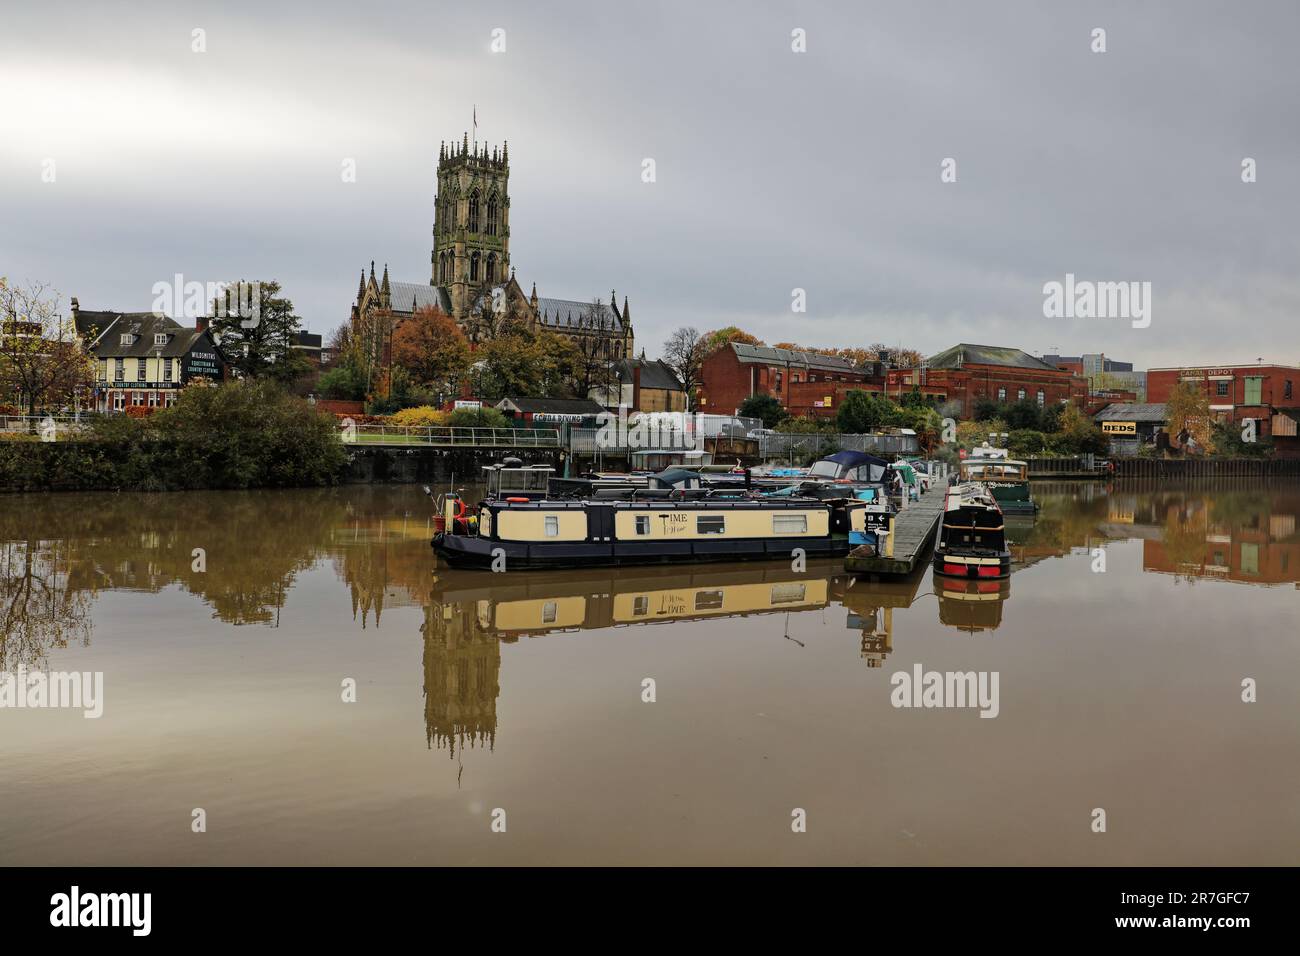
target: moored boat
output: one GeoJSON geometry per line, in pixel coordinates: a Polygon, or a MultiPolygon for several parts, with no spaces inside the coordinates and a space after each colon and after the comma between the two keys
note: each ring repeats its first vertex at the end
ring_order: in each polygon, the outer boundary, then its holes
{"type": "Polygon", "coordinates": [[[962,483],[951,486],[948,490],[944,513],[941,517],[933,561],[935,573],[946,576],[964,578],[1003,578],[1009,576],[1011,557],[1006,543],[1003,513],[998,503],[985,486],[974,483],[962,483]]]}
{"type": "Polygon", "coordinates": [[[564,498],[502,493],[518,483],[509,468],[487,468],[488,496],[473,509],[465,509],[464,502],[444,497],[440,528],[432,543],[437,555],[453,567],[512,570],[756,560],[790,560],[796,548],[807,558],[844,556],[850,548],[850,533],[867,531],[867,503],[849,495],[827,499],[798,496],[772,498],[749,494],[723,496],[706,488],[629,490],[615,499],[585,496],[564,498]]]}
{"type": "Polygon", "coordinates": [[[985,447],[977,448],[970,457],[959,463],[959,481],[980,483],[986,486],[1005,513],[1012,514],[1034,514],[1038,507],[1032,498],[1026,462],[1009,458],[1004,450],[985,447]]]}

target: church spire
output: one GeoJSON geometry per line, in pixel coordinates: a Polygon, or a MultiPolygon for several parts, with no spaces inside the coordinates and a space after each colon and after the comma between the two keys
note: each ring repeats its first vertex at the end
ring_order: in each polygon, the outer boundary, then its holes
{"type": "Polygon", "coordinates": [[[361,271],[357,302],[360,303],[364,297],[365,293],[365,272],[364,267],[361,271]]]}
{"type": "Polygon", "coordinates": [[[625,295],[624,304],[622,314],[622,318],[625,323],[630,323],[630,313],[627,296],[625,295]]]}
{"type": "Polygon", "coordinates": [[[375,263],[372,259],[370,266],[370,276],[371,280],[375,280],[375,263]]]}
{"type": "Polygon", "coordinates": [[[388,294],[390,291],[390,283],[387,264],[385,264],[383,274],[381,289],[381,293],[388,294]]]}

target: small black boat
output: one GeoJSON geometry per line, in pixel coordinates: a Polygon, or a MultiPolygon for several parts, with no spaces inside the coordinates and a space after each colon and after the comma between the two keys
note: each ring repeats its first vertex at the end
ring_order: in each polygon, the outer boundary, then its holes
{"type": "Polygon", "coordinates": [[[948,491],[945,510],[941,518],[934,554],[934,569],[936,574],[950,577],[984,579],[1006,578],[1010,575],[1011,555],[1005,539],[1004,517],[997,501],[984,485],[973,483],[951,485],[948,491]]]}

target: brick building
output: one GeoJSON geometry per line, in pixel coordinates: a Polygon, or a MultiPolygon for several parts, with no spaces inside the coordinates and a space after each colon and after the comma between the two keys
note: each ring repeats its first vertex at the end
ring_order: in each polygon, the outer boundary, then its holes
{"type": "Polygon", "coordinates": [[[1207,396],[1212,414],[1218,421],[1239,423],[1254,418],[1259,438],[1272,438],[1279,455],[1300,456],[1300,439],[1297,435],[1297,421],[1300,417],[1300,399],[1296,396],[1300,383],[1300,367],[1275,364],[1188,367],[1152,369],[1147,372],[1148,399],[1154,402],[1166,402],[1175,386],[1182,380],[1191,383],[1207,396]]]}
{"type": "Polygon", "coordinates": [[[1040,406],[1071,402],[1083,408],[1088,396],[1087,380],[1070,370],[1058,368],[1019,349],[962,343],[930,358],[922,368],[889,370],[887,377],[887,394],[896,400],[917,385],[924,395],[932,396],[941,403],[956,402],[959,406],[957,413],[962,418],[973,418],[976,404],[983,398],[1004,404],[1024,400],[1036,401],[1040,406]]]}
{"type": "Polygon", "coordinates": [[[854,388],[869,388],[872,370],[871,366],[860,368],[844,358],[812,352],[782,349],[732,342],[712,353],[703,363],[697,395],[699,411],[707,413],[734,414],[745,400],[754,395],[774,396],[791,415],[833,416],[845,393],[854,388]]]}

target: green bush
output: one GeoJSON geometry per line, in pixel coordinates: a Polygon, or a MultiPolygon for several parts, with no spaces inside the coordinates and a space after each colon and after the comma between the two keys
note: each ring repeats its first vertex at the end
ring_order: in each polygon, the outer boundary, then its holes
{"type": "Polygon", "coordinates": [[[487,407],[481,408],[463,408],[454,410],[450,416],[448,424],[457,427],[506,428],[512,427],[511,420],[498,409],[487,407]]]}
{"type": "Polygon", "coordinates": [[[1008,445],[1013,454],[1019,457],[1023,457],[1042,453],[1048,446],[1048,436],[1039,431],[1028,429],[1016,429],[1009,432],[1008,437],[1008,445]]]}
{"type": "Polygon", "coordinates": [[[0,490],[77,489],[167,490],[193,488],[291,487],[331,484],[337,480],[347,460],[334,417],[320,413],[270,379],[235,381],[219,387],[192,386],[184,390],[174,406],[141,420],[122,415],[100,417],[91,422],[81,441],[21,445],[22,454],[0,448],[0,490]]]}

